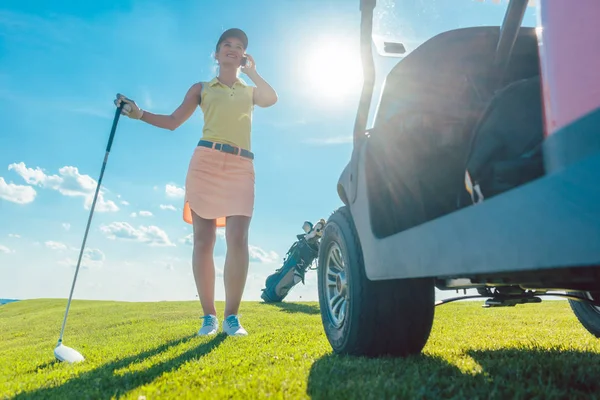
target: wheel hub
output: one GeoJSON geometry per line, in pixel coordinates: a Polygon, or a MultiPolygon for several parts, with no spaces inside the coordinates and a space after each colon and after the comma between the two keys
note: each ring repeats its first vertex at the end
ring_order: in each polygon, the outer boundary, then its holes
{"type": "Polygon", "coordinates": [[[349,298],[349,293],[347,285],[346,270],[341,250],[337,243],[332,243],[328,250],[327,255],[325,268],[326,284],[325,290],[326,294],[328,315],[332,324],[338,328],[343,325],[346,317],[349,298]]]}
{"type": "Polygon", "coordinates": [[[339,293],[341,293],[345,294],[346,290],[346,281],[345,274],[346,273],[342,272],[336,275],[336,288],[339,293]]]}

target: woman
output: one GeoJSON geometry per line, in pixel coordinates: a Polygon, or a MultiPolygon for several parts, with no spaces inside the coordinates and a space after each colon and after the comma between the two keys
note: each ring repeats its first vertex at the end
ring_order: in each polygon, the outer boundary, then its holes
{"type": "Polygon", "coordinates": [[[208,82],[200,82],[191,86],[179,107],[170,115],[157,115],[141,109],[131,100],[118,93],[115,103],[118,107],[124,101],[123,115],[140,120],[157,127],[174,130],[187,120],[199,104],[204,114],[203,136],[194,151],[189,164],[185,185],[184,220],[193,225],[193,252],[192,261],[195,280],[204,315],[198,335],[213,335],[217,333],[219,325],[214,302],[215,270],[213,257],[217,226],[226,226],[227,251],[224,270],[226,301],[224,316],[223,331],[229,335],[248,335],[246,331],[239,322],[238,313],[246,281],[249,262],[248,232],[254,206],[254,156],[251,150],[251,119],[254,105],[269,107],[275,104],[278,98],[273,88],[258,74],[253,57],[245,52],[248,46],[248,37],[242,30],[233,28],[223,32],[216,45],[215,58],[219,66],[218,76],[208,82]],[[237,77],[240,69],[249,77],[256,86],[249,86],[237,77]]]}

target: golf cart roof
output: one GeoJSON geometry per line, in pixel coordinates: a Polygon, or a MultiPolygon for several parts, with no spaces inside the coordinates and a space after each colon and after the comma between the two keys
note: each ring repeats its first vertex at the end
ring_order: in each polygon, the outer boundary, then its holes
{"type": "MultiPolygon", "coordinates": [[[[425,0],[377,0],[376,6],[373,17],[373,41],[379,54],[385,56],[405,56],[427,40],[443,32],[461,28],[484,26],[501,26],[505,17],[510,2],[506,0],[457,0],[447,1],[425,0]]],[[[536,0],[529,0],[523,19],[522,26],[534,27],[536,23],[536,0]]]]}

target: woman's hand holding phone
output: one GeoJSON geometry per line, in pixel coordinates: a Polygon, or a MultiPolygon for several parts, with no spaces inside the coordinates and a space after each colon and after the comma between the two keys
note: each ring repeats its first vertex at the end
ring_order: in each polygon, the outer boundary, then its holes
{"type": "Polygon", "coordinates": [[[252,56],[246,53],[242,59],[241,66],[242,73],[243,72],[246,74],[248,74],[256,71],[256,65],[254,60],[252,56]]]}

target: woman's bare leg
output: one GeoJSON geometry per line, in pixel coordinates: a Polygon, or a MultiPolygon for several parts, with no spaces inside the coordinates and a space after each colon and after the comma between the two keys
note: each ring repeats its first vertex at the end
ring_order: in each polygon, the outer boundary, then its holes
{"type": "Polygon", "coordinates": [[[200,217],[192,211],[193,227],[193,253],[192,260],[194,277],[201,305],[205,315],[216,315],[215,302],[215,269],[213,256],[216,239],[216,224],[215,220],[208,220],[200,217]]]}
{"type": "Polygon", "coordinates": [[[227,219],[226,233],[227,251],[224,270],[224,279],[226,298],[225,313],[225,317],[238,313],[247,278],[249,262],[248,233],[251,218],[243,216],[232,216],[227,219]]]}

